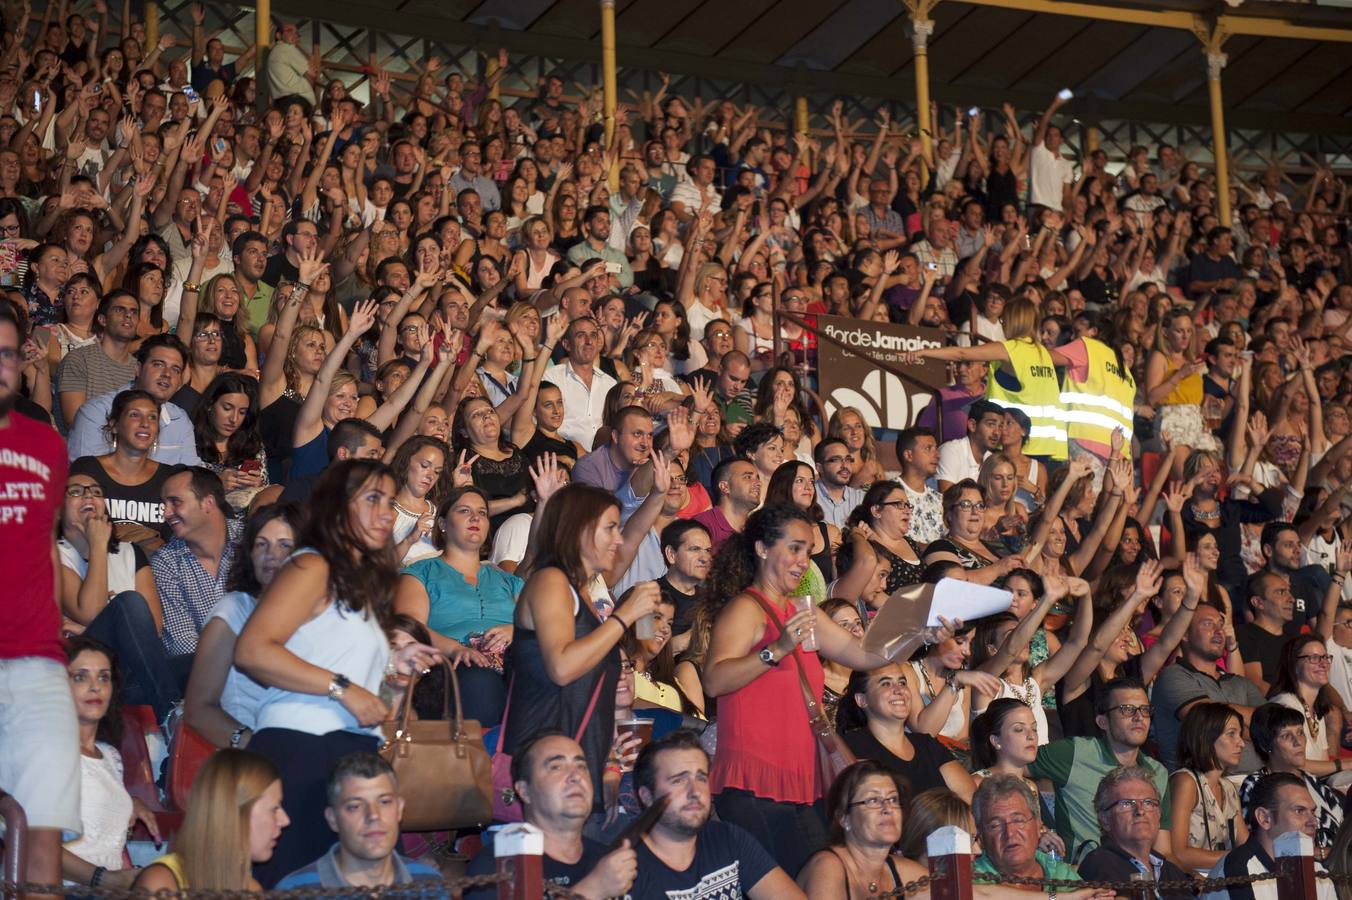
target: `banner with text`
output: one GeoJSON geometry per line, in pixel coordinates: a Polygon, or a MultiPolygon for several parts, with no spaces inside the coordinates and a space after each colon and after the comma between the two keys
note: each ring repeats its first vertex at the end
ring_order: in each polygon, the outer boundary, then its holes
{"type": "Polygon", "coordinates": [[[844,406],[858,409],[868,425],[873,428],[904,429],[912,426],[940,387],[948,385],[947,366],[942,361],[924,360],[920,365],[904,365],[901,359],[904,352],[945,345],[944,333],[937,329],[819,315],[817,325],[822,334],[860,352],[849,352],[825,339],[818,340],[818,371],[820,392],[828,417],[844,406]],[[876,365],[874,359],[883,361],[911,375],[915,381],[904,380],[876,365]]]}

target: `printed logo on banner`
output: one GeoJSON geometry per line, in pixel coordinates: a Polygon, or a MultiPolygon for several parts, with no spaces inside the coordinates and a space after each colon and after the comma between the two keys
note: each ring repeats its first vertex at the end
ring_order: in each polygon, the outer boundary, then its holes
{"type": "Polygon", "coordinates": [[[902,362],[902,353],[944,345],[942,331],[888,323],[867,323],[845,318],[820,316],[818,326],[825,337],[818,342],[820,386],[828,417],[843,407],[855,407],[871,428],[903,429],[911,426],[933,398],[938,388],[947,384],[947,369],[942,362],[927,360],[919,365],[907,365],[902,362]],[[905,380],[879,366],[876,361],[889,364],[912,376],[916,381],[905,380]],[[832,338],[857,352],[846,351],[825,339],[832,338]]]}

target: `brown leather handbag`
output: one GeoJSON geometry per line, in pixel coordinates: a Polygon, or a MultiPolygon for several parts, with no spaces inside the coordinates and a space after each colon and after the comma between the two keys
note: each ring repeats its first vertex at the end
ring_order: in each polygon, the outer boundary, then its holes
{"type": "Polygon", "coordinates": [[[395,770],[400,794],[405,802],[402,826],[406,831],[440,831],[484,826],[492,819],[491,763],[482,738],[482,729],[479,721],[463,719],[460,691],[454,668],[443,659],[442,664],[449,676],[444,697],[443,717],[439,720],[418,720],[413,718],[412,697],[420,675],[412,675],[398,718],[381,724],[385,740],[379,753],[395,770]],[[456,712],[451,716],[450,701],[453,691],[456,712]]]}

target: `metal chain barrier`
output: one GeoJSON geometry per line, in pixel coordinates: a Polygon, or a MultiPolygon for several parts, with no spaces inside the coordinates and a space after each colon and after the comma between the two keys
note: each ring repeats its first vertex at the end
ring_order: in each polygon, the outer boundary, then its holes
{"type": "MultiPolygon", "coordinates": [[[[1139,894],[1145,891],[1156,892],[1194,892],[1201,893],[1277,879],[1277,873],[1263,873],[1215,878],[1165,881],[1144,880],[1114,881],[1077,881],[1015,876],[1001,876],[979,873],[972,876],[973,883],[1036,887],[1066,892],[1087,889],[1111,890],[1125,894],[1139,894]]],[[[891,900],[904,897],[938,880],[933,876],[926,876],[887,892],[870,896],[869,900],[891,900]]],[[[1352,883],[1352,875],[1335,876],[1319,873],[1324,877],[1339,879],[1352,883]]]]}
{"type": "MultiPolygon", "coordinates": [[[[99,900],[261,900],[320,900],[324,898],[350,898],[361,893],[384,900],[399,900],[403,898],[422,898],[438,890],[444,890],[448,896],[458,897],[470,889],[493,886],[510,880],[509,876],[494,873],[433,881],[422,881],[363,889],[359,887],[309,888],[257,891],[227,891],[196,889],[173,890],[119,889],[101,887],[56,885],[27,882],[0,881],[0,896],[19,894],[41,894],[62,896],[72,893],[99,900]]],[[[566,894],[552,895],[564,900],[574,900],[576,895],[566,894]]]]}

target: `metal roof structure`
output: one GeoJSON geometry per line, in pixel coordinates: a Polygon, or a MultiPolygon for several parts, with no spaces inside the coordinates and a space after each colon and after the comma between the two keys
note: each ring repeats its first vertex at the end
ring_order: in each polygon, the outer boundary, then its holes
{"type": "MultiPolygon", "coordinates": [[[[1228,127],[1345,136],[1352,134],[1352,8],[1251,0],[1234,7],[1206,0],[1163,0],[1150,5],[1062,2],[1055,0],[944,0],[933,7],[934,31],[929,41],[931,96],[940,104],[1041,109],[1063,85],[1075,90],[1077,109],[1091,117],[1198,125],[1208,122],[1207,64],[1196,31],[1225,33],[1228,61],[1223,78],[1228,127]]],[[[796,93],[848,95],[914,101],[913,56],[908,11],[898,0],[615,0],[619,66],[791,89],[796,93]]],[[[512,52],[562,60],[596,61],[600,54],[600,3],[589,0],[273,0],[272,13],[390,31],[458,45],[503,46],[512,52]]]]}

